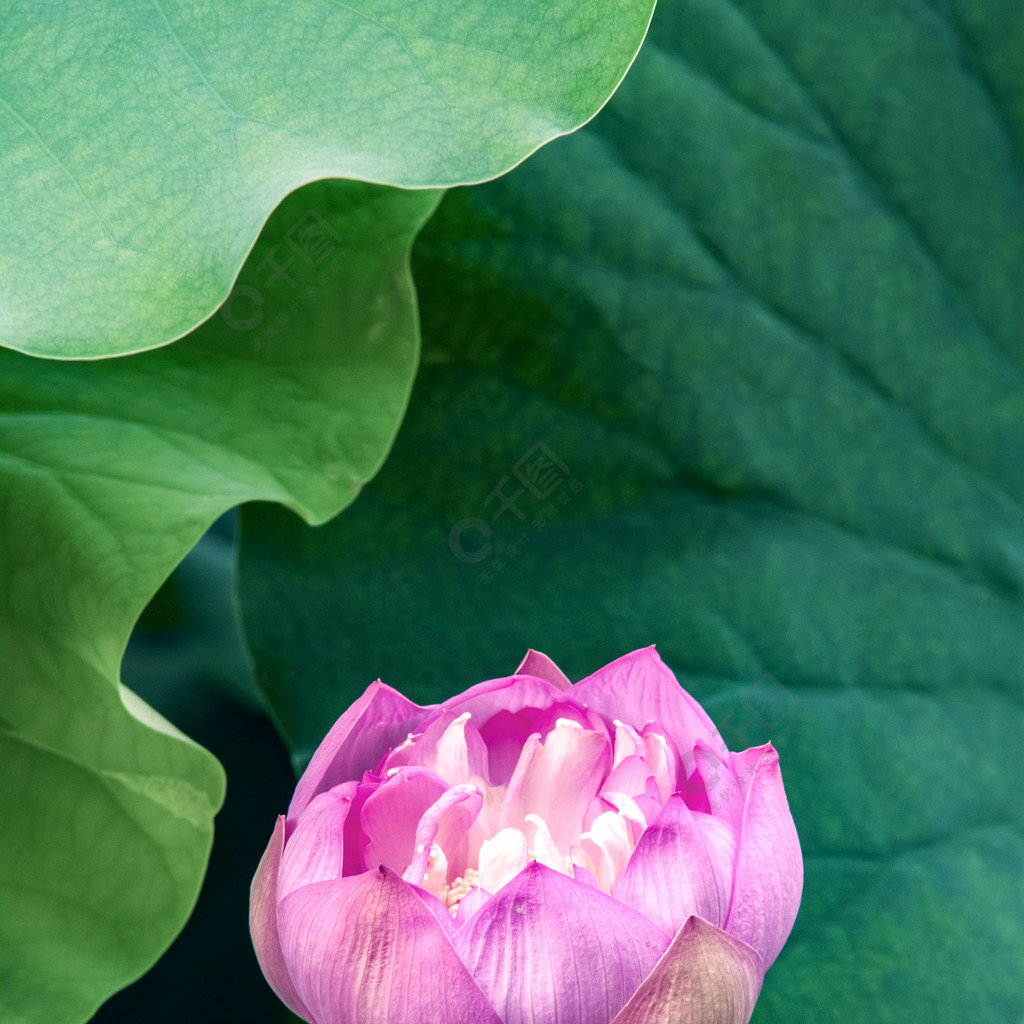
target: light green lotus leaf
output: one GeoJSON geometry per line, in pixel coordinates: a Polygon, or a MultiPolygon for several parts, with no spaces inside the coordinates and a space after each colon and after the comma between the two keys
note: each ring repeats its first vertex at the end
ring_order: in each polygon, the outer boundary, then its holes
{"type": "Polygon", "coordinates": [[[188,918],[202,878],[224,782],[217,762],[117,683],[120,660],[133,625],[152,594],[216,517],[239,502],[258,499],[285,503],[313,522],[322,522],[352,500],[381,464],[403,413],[417,361],[416,309],[408,267],[410,241],[438,201],[438,194],[339,181],[314,183],[295,193],[275,212],[244,269],[232,304],[185,340],[151,352],[96,362],[54,362],[0,350],[0,522],[1,592],[0,816],[5,823],[0,852],[0,1020],[47,1024],[85,1021],[104,999],[148,969],[188,918]],[[289,267],[287,275],[268,283],[258,267],[268,259],[289,267]]]}
{"type": "Polygon", "coordinates": [[[318,178],[342,177],[409,187],[435,187],[482,180],[502,173],[553,137],[573,130],[595,113],[617,87],[644,37],[654,0],[491,0],[391,2],[387,0],[254,0],[243,6],[199,0],[152,0],[146,3],[24,0],[3,5],[0,23],[0,344],[29,353],[59,358],[92,358],[153,348],[182,336],[218,308],[271,210],[293,188],[318,178]]]}

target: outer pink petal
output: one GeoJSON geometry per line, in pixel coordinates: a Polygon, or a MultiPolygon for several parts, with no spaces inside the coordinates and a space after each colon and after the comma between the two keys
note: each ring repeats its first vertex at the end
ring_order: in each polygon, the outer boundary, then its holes
{"type": "Polygon", "coordinates": [[[652,646],[621,657],[575,685],[572,691],[575,700],[602,714],[608,721],[621,720],[641,732],[646,724],[652,723],[672,741],[680,753],[690,750],[698,739],[702,739],[724,757],[728,756],[727,748],[711,720],[697,702],[683,689],[652,646]]]}
{"type": "Polygon", "coordinates": [[[314,798],[304,811],[283,852],[278,878],[277,897],[278,901],[295,889],[308,884],[342,877],[344,865],[344,835],[346,821],[359,783],[348,782],[314,798]]]}
{"type": "Polygon", "coordinates": [[[568,690],[571,686],[571,682],[547,655],[530,649],[517,669],[514,675],[530,675],[543,679],[562,690],[568,690]]]}
{"type": "Polygon", "coordinates": [[[668,950],[634,995],[614,1019],[613,1024],[748,1024],[763,981],[764,968],[754,950],[697,917],[691,917],[678,932],[668,950]]]}
{"type": "Polygon", "coordinates": [[[499,1024],[499,1018],[457,955],[443,927],[418,894],[388,869],[380,868],[347,878],[315,884],[293,892],[278,906],[281,945],[299,993],[320,1024],[499,1024]]]}
{"type": "Polygon", "coordinates": [[[412,890],[430,911],[441,926],[446,935],[451,937],[456,930],[456,923],[450,911],[441,900],[428,891],[414,885],[409,885],[412,890]]]}
{"type": "Polygon", "coordinates": [[[691,812],[680,796],[672,796],[661,813],[643,833],[624,870],[615,891],[615,897],[645,916],[672,937],[689,916],[695,914],[720,927],[724,925],[729,912],[736,838],[726,825],[705,814],[691,812]]]}
{"type": "Polygon", "coordinates": [[[585,715],[575,699],[574,688],[566,691],[548,680],[530,675],[518,674],[513,676],[484,681],[445,702],[439,708],[459,714],[469,711],[473,721],[483,734],[483,725],[498,712],[507,711],[514,714],[524,709],[534,709],[542,711],[556,704],[576,707],[578,714],[585,715]]]}
{"type": "Polygon", "coordinates": [[[426,716],[431,709],[419,707],[391,688],[378,681],[370,685],[360,698],[342,714],[318,747],[296,787],[288,812],[289,830],[305,806],[318,794],[346,781],[361,778],[364,772],[373,769],[388,750],[403,740],[426,716]]]}
{"type": "Polygon", "coordinates": [[[316,1021],[299,996],[286,966],[279,939],[277,909],[277,884],[282,853],[285,843],[285,817],[279,816],[267,847],[259,864],[251,886],[250,899],[250,929],[253,945],[263,974],[274,991],[292,1012],[312,1024],[316,1021]]]}
{"type": "Polygon", "coordinates": [[[731,908],[725,927],[729,933],[752,946],[761,955],[766,971],[778,955],[790,932],[798,911],[803,885],[802,855],[797,834],[784,789],[776,750],[769,744],[733,755],[733,768],[747,788],[739,838],[731,908]]]}
{"type": "Polygon", "coordinates": [[[453,943],[475,978],[507,1024],[607,1024],[646,977],[668,945],[668,937],[641,916],[600,891],[533,862],[494,896],[456,933],[453,943]]]}

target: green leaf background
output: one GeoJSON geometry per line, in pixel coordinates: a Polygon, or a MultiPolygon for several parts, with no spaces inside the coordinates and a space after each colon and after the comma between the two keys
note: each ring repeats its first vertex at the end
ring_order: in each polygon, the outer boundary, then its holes
{"type": "Polygon", "coordinates": [[[377,0],[221,3],[157,0],[152,3],[7,2],[0,13],[0,226],[0,343],[22,352],[60,358],[95,358],[149,349],[185,335],[221,305],[268,215],[288,192],[319,177],[342,177],[410,187],[437,187],[489,178],[506,170],[548,140],[585,122],[614,90],[643,38],[653,5],[647,0],[533,0],[393,3],[377,0]]]}
{"type": "Polygon", "coordinates": [[[1024,945],[1024,841],[1015,756],[1024,741],[1024,291],[1024,208],[1021,185],[1023,15],[1013,5],[843,3],[812,11],[807,3],[703,2],[662,4],[633,71],[599,119],[495,183],[449,193],[413,252],[425,342],[411,405],[388,463],[342,518],[312,532],[278,508],[243,509],[240,594],[259,679],[299,766],[338,714],[377,676],[420,701],[438,700],[480,679],[508,673],[532,645],[577,679],[626,651],[651,642],[721,725],[733,748],[774,741],[806,856],[805,896],[793,936],[766,981],[754,1021],[1017,1021],[1024,1011],[1019,966],[1024,945]],[[550,479],[530,475],[537,454],[549,458],[550,479]]]}

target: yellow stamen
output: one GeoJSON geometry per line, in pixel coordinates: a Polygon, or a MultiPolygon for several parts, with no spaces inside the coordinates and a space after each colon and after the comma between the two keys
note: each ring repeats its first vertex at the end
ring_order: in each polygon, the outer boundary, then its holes
{"type": "Polygon", "coordinates": [[[460,902],[471,890],[479,885],[479,874],[477,870],[472,868],[467,868],[465,874],[457,878],[452,883],[444,882],[440,898],[454,917],[456,913],[460,902]]]}

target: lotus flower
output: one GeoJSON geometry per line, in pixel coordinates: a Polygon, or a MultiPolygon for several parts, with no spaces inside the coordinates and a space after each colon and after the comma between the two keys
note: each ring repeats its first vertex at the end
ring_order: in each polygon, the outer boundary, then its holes
{"type": "Polygon", "coordinates": [[[266,978],[281,999],[309,1024],[712,1024],[747,1023],[765,975],[790,933],[802,891],[802,858],[772,745],[730,754],[709,718],[650,648],[624,656],[574,686],[546,656],[531,651],[514,676],[483,682],[437,706],[421,707],[377,681],[328,732],[298,784],[286,817],[280,817],[252,884],[250,922],[255,950],[266,978]]]}

